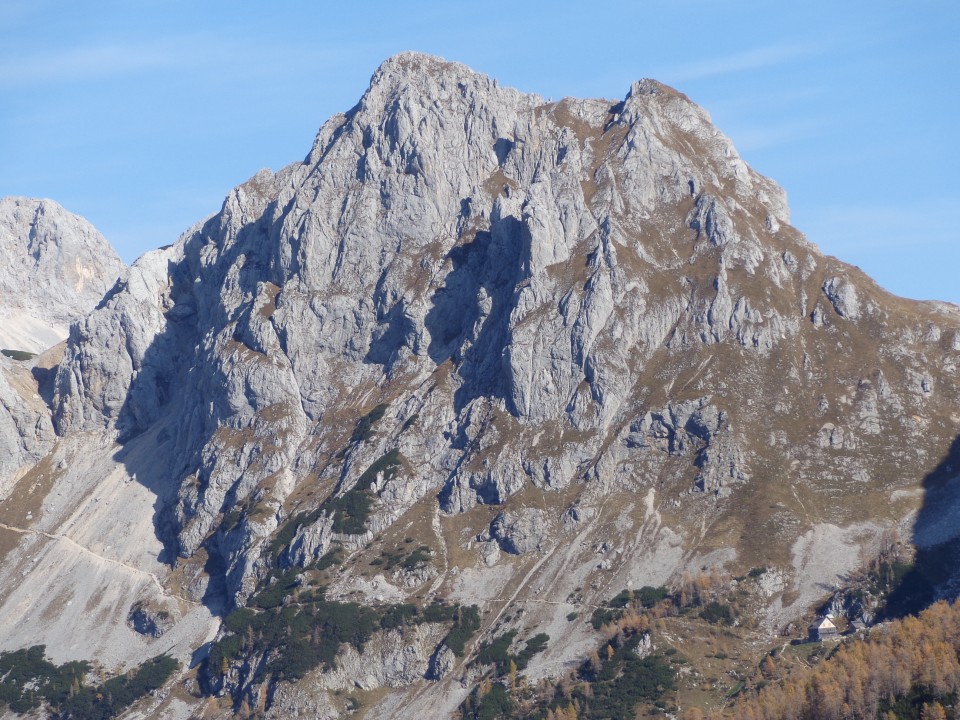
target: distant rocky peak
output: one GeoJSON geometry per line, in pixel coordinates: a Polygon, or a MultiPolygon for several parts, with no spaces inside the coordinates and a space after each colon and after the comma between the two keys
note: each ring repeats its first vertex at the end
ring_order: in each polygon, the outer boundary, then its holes
{"type": "Polygon", "coordinates": [[[93,308],[122,272],[124,265],[106,240],[88,221],[67,211],[52,200],[17,197],[0,198],[0,254],[4,259],[4,266],[0,272],[0,348],[39,352],[64,339],[69,324],[93,308]]]}

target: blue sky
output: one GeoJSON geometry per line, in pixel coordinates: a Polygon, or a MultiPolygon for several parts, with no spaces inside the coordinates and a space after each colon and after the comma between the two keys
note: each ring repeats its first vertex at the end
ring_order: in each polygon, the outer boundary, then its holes
{"type": "Polygon", "coordinates": [[[320,124],[333,113],[353,107],[382,59],[410,48],[460,61],[509,85],[557,99],[566,95],[618,98],[640,77],[654,77],[679,89],[706,108],[749,163],[787,188],[795,225],[826,251],[861,267],[894,293],[960,302],[960,191],[954,178],[960,161],[960,4],[942,1],[776,3],[732,0],[608,1],[589,10],[583,2],[364,2],[342,3],[225,0],[1,0],[0,5],[0,195],[48,196],[95,223],[128,262],[147,250],[172,242],[188,225],[217,210],[229,189],[264,167],[276,169],[304,157],[320,124]]]}

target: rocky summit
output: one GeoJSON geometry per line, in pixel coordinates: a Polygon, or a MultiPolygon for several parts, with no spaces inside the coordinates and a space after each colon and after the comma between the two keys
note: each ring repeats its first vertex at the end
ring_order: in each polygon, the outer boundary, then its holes
{"type": "Polygon", "coordinates": [[[53,201],[13,197],[0,198],[0,253],[5,261],[0,276],[0,349],[38,353],[65,339],[69,325],[93,309],[120,274],[124,266],[111,246],[90,223],[66,210],[53,201]]]}
{"type": "MultiPolygon", "coordinates": [[[[721,704],[763,649],[782,646],[827,602],[851,616],[881,617],[883,592],[869,573],[879,566],[923,572],[930,598],[954,593],[953,547],[960,532],[960,308],[894,298],[856,268],[824,255],[791,225],[784,191],[746,165],[706,113],[682,94],[651,79],[635,82],[623,100],[544,100],[438,58],[406,52],[383,63],[356,107],[325,122],[305,159],[275,173],[263,170],[231,192],[219,212],[131,265],[91,311],[72,323],[63,353],[43,364],[4,360],[0,397],[0,444],[18,460],[0,466],[0,651],[43,645],[52,664],[86,660],[103,673],[146,668],[157,655],[177,659],[179,669],[125,711],[129,717],[229,716],[402,718],[464,716],[542,717],[577,705],[582,717],[626,691],[616,684],[641,662],[658,692],[629,699],[629,708],[721,704]]],[[[6,200],[3,216],[34,217],[31,234],[52,239],[49,205],[6,200]]],[[[77,260],[76,278],[92,278],[94,263],[77,260]]],[[[59,222],[64,238],[78,225],[59,222]]]]}
{"type": "Polygon", "coordinates": [[[14,475],[34,464],[47,453],[54,437],[48,408],[38,394],[35,378],[22,363],[47,350],[36,366],[49,368],[56,364],[70,324],[92,310],[125,268],[110,245],[92,225],[50,200],[8,197],[0,199],[0,257],[4,258],[0,278],[0,452],[0,500],[4,497],[14,475]]]}

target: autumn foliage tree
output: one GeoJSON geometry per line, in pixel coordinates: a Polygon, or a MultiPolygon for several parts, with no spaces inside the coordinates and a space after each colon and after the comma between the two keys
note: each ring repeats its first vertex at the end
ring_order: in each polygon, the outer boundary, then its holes
{"type": "Polygon", "coordinates": [[[783,680],[768,684],[755,696],[747,698],[720,712],[718,717],[742,720],[853,720],[894,717],[948,718],[940,701],[960,691],[960,606],[938,602],[916,617],[910,617],[875,628],[867,639],[846,642],[828,659],[813,667],[792,674],[783,680]]]}

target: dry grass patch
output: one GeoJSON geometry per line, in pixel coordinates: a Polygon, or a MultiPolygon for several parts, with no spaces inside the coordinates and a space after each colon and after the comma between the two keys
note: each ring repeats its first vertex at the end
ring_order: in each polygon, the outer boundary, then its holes
{"type": "Polygon", "coordinates": [[[19,479],[11,492],[0,504],[0,523],[20,528],[27,527],[39,517],[43,502],[54,486],[57,480],[63,476],[64,472],[53,464],[53,451],[42,459],[19,479]],[[31,519],[27,519],[28,514],[33,515],[31,519]]]}

